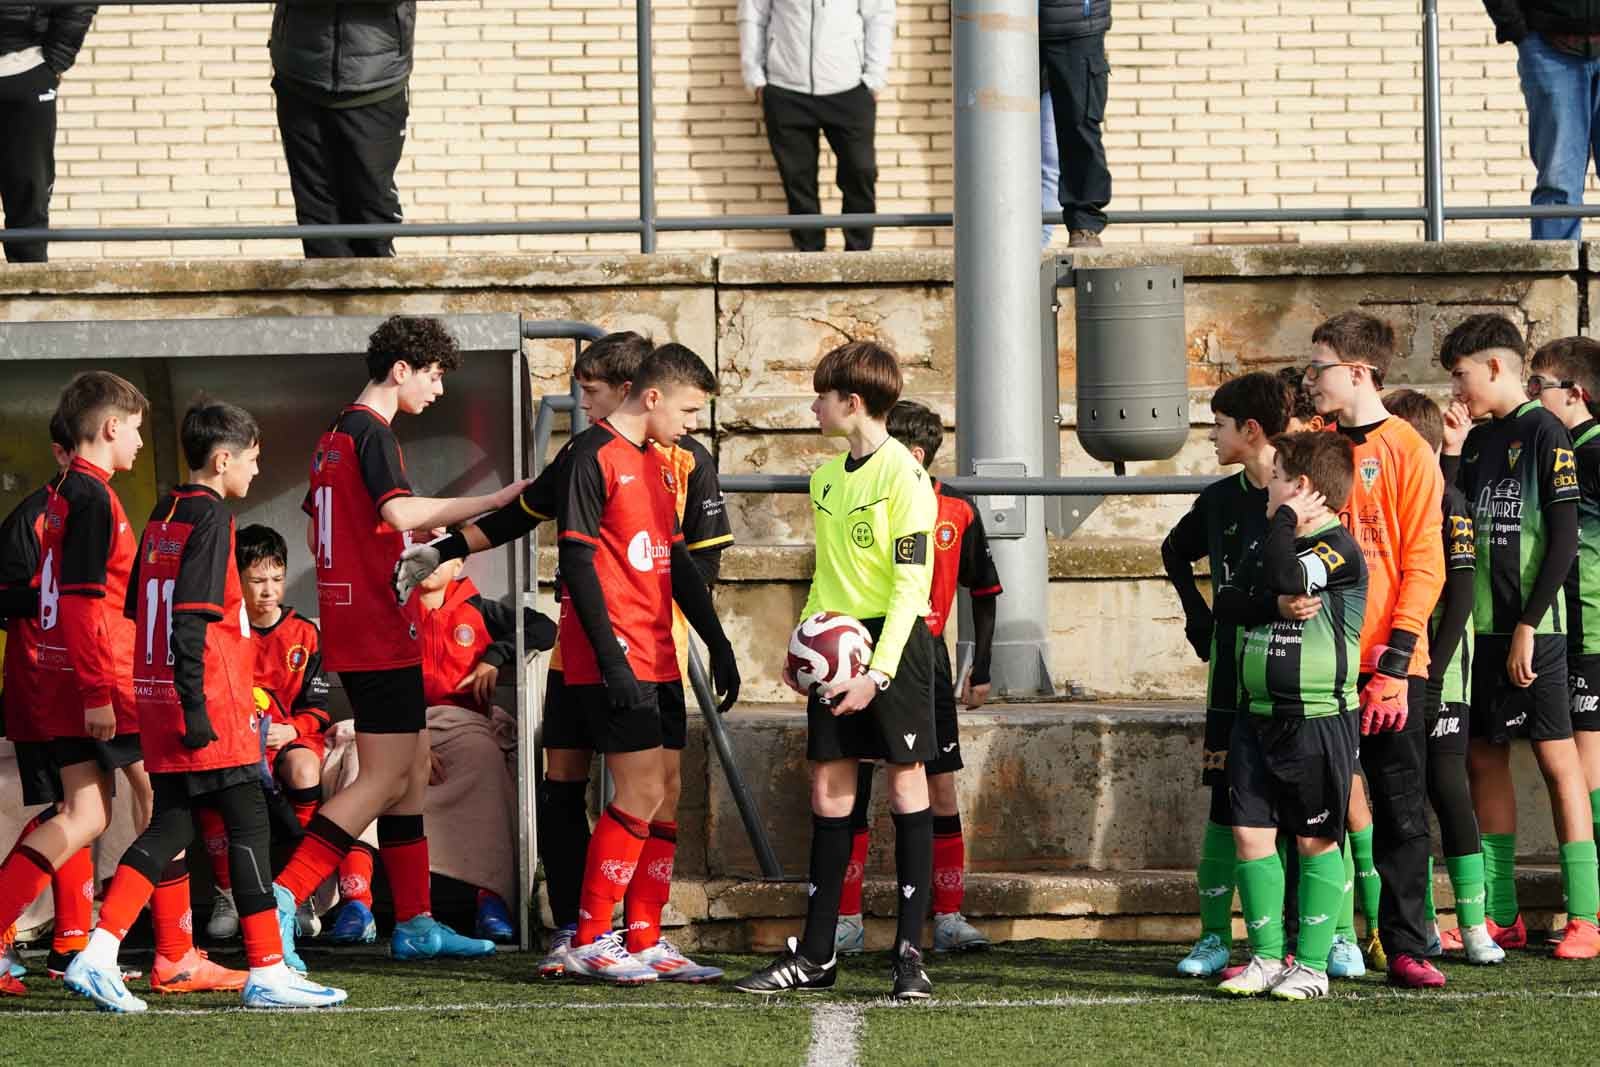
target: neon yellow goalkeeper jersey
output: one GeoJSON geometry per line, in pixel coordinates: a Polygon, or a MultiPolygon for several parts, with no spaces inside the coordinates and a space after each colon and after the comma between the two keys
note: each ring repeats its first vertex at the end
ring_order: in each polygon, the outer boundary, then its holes
{"type": "Polygon", "coordinates": [[[845,452],[826,463],[810,478],[810,494],[815,523],[816,564],[803,618],[823,610],[842,613],[861,619],[884,618],[870,666],[893,677],[915,620],[928,614],[933,567],[929,545],[937,514],[937,500],[927,473],[900,442],[890,438],[872,454],[857,462],[845,452]]]}

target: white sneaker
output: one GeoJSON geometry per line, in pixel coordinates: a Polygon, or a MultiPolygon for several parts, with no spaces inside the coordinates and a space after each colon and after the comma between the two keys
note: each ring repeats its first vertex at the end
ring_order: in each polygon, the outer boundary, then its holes
{"type": "Polygon", "coordinates": [[[569,925],[560,928],[553,932],[549,941],[547,953],[537,966],[538,974],[543,978],[557,978],[564,974],[567,955],[571,948],[576,927],[569,925]]]}
{"type": "Polygon", "coordinates": [[[297,939],[303,938],[314,939],[320,935],[322,928],[322,922],[309,901],[300,905],[296,913],[296,935],[297,939]]]}
{"type": "Polygon", "coordinates": [[[1261,995],[1272,989],[1288,969],[1283,961],[1252,956],[1242,972],[1234,977],[1219,984],[1218,990],[1226,995],[1242,997],[1261,995]]]}
{"type": "Polygon", "coordinates": [[[251,973],[242,993],[243,1006],[252,1009],[273,1010],[333,1007],[344,1002],[348,995],[344,990],[322,985],[297,974],[281,963],[251,973]]]}
{"type": "Polygon", "coordinates": [[[1476,965],[1495,965],[1505,962],[1505,950],[1497,943],[1489,932],[1486,923],[1461,928],[1462,943],[1469,963],[1476,965]]]}
{"type": "Polygon", "coordinates": [[[1325,972],[1316,971],[1298,962],[1284,970],[1277,982],[1271,986],[1270,995],[1276,999],[1300,1001],[1324,997],[1329,994],[1329,979],[1325,972]]]}
{"type": "Polygon", "coordinates": [[[653,969],[662,980],[694,984],[715,981],[723,977],[723,969],[698,964],[682,954],[666,937],[662,937],[657,944],[634,955],[634,960],[653,969]]]}
{"type": "Polygon", "coordinates": [[[68,989],[93,1001],[99,1010],[118,1013],[144,1013],[147,1009],[146,1003],[132,994],[125,985],[120,969],[114,965],[108,968],[95,966],[88,961],[88,952],[80,951],[66,970],[63,980],[68,989]]]}
{"type": "Polygon", "coordinates": [[[231,939],[239,934],[239,918],[231,890],[219,889],[214,890],[212,911],[206,927],[206,934],[213,940],[231,939]]]}
{"type": "Polygon", "coordinates": [[[959,912],[934,915],[934,952],[970,951],[988,948],[991,943],[979,930],[966,921],[959,912]]]}
{"type": "Polygon", "coordinates": [[[658,975],[656,970],[641,963],[628,953],[619,931],[612,931],[595,939],[591,944],[572,948],[567,954],[564,973],[569,977],[585,978],[620,985],[637,985],[657,981],[658,975]]]}

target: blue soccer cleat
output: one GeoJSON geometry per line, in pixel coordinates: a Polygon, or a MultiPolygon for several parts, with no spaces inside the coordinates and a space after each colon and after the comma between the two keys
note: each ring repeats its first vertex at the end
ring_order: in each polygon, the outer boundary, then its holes
{"type": "Polygon", "coordinates": [[[109,968],[97,967],[88,962],[86,953],[80,951],[64,973],[64,984],[70,990],[93,1001],[100,1011],[132,1014],[145,1012],[148,1008],[145,1002],[132,994],[126,987],[119,967],[114,965],[109,968]]]}
{"type": "Polygon", "coordinates": [[[27,969],[16,950],[14,942],[5,945],[4,951],[0,953],[0,974],[4,974],[14,979],[20,979],[26,975],[27,969]]]}
{"type": "Polygon", "coordinates": [[[398,960],[421,960],[439,958],[478,958],[493,955],[497,949],[492,941],[464,937],[427,915],[419,915],[395,927],[391,940],[391,956],[398,960]]]}
{"type": "Polygon", "coordinates": [[[475,924],[475,935],[479,938],[501,943],[510,943],[516,939],[516,933],[505,903],[498,895],[484,894],[478,906],[475,924]]]}
{"type": "Polygon", "coordinates": [[[1177,970],[1179,974],[1188,977],[1209,977],[1224,969],[1228,964],[1230,954],[1228,946],[1215,934],[1206,934],[1199,939],[1185,958],[1178,963],[1177,970]]]}
{"type": "Polygon", "coordinates": [[[1360,945],[1352,939],[1342,935],[1336,935],[1332,943],[1325,974],[1332,978],[1355,978],[1364,976],[1367,970],[1360,945]]]}
{"type": "Polygon", "coordinates": [[[295,973],[283,965],[252,973],[243,991],[242,1000],[245,1008],[263,1010],[278,1010],[334,1007],[344,1002],[348,995],[344,990],[322,985],[295,973]]]}
{"type": "Polygon", "coordinates": [[[331,929],[330,938],[334,944],[373,944],[377,937],[377,929],[375,919],[369,908],[359,900],[349,900],[341,908],[331,929]]]}
{"type": "Polygon", "coordinates": [[[295,937],[297,926],[297,905],[288,890],[274,883],[273,889],[277,912],[283,961],[288,968],[302,975],[307,971],[306,965],[295,949],[295,937]]]}

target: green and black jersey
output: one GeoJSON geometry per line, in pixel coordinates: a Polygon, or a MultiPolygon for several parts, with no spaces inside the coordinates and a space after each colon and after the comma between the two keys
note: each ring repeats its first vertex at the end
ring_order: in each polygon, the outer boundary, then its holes
{"type": "Polygon", "coordinates": [[[1275,718],[1316,718],[1341,714],[1358,706],[1357,680],[1360,662],[1360,640],[1368,586],[1367,568],[1358,544],[1335,516],[1304,536],[1294,537],[1294,513],[1283,507],[1270,523],[1259,550],[1248,554],[1240,570],[1243,598],[1232,595],[1219,600],[1219,614],[1232,616],[1245,624],[1240,671],[1245,711],[1275,718]],[[1318,613],[1306,621],[1292,621],[1279,618],[1276,600],[1279,595],[1313,595],[1322,602],[1318,613]]]}
{"type": "Polygon", "coordinates": [[[1579,539],[1577,557],[1564,586],[1565,601],[1568,614],[1568,655],[1590,655],[1600,653],[1600,422],[1591,420],[1571,430],[1580,494],[1578,505],[1579,539]]]}
{"type": "MultiPolygon", "coordinates": [[[[1535,401],[1528,401],[1510,414],[1474,428],[1464,442],[1457,483],[1473,508],[1477,564],[1473,621],[1476,633],[1509,636],[1520,620],[1546,554],[1548,537],[1545,509],[1579,500],[1580,491],[1575,459],[1567,429],[1556,416],[1535,401]]],[[[1564,633],[1564,612],[1558,598],[1535,626],[1536,633],[1564,633]]]]}
{"type": "MultiPolygon", "coordinates": [[[[1190,563],[1207,557],[1213,590],[1231,582],[1247,552],[1257,548],[1267,526],[1267,489],[1254,487],[1242,471],[1215,481],[1201,491],[1191,509],[1170,532],[1166,545],[1178,558],[1190,563]]],[[[1241,710],[1238,665],[1243,643],[1242,629],[1235,624],[1217,619],[1213,629],[1209,662],[1207,707],[1227,711],[1241,710]]]]}
{"type": "MultiPolygon", "coordinates": [[[[1443,497],[1443,524],[1442,531],[1447,577],[1447,591],[1450,572],[1476,570],[1476,547],[1471,509],[1465,497],[1455,485],[1446,485],[1443,497]]],[[[1446,703],[1469,703],[1471,660],[1473,645],[1473,624],[1470,616],[1466,619],[1460,640],[1450,658],[1442,669],[1442,701],[1446,703]]],[[[1445,613],[1446,592],[1442,594],[1430,617],[1428,637],[1430,649],[1438,647],[1439,626],[1445,613]]]]}

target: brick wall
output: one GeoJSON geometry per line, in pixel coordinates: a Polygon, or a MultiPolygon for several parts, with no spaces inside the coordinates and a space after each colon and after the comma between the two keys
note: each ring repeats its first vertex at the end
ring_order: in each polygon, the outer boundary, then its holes
{"type": "MultiPolygon", "coordinates": [[[[1415,0],[1244,0],[1215,18],[1208,3],[1118,0],[1109,47],[1113,72],[1106,133],[1118,208],[1409,205],[1420,199],[1420,18],[1415,0]]],[[[623,0],[424,0],[420,13],[411,125],[399,182],[409,222],[621,217],[636,210],[634,7],[623,0]]],[[[81,59],[61,87],[56,226],[292,223],[292,203],[276,134],[266,50],[268,6],[109,7],[102,7],[81,59]]],[[[658,201],[661,215],[779,212],[784,204],[756,109],[739,76],[734,0],[656,0],[655,26],[658,201]]],[[[1479,0],[1441,0],[1447,196],[1451,204],[1524,203],[1532,183],[1513,48],[1496,45],[1479,0]]],[[[901,0],[893,77],[879,104],[880,210],[949,210],[953,185],[948,4],[901,0]]],[[[408,240],[401,252],[636,249],[632,235],[408,240]]],[[[297,254],[294,243],[55,245],[58,256],[297,254]]],[[[662,249],[786,248],[780,233],[663,234],[662,249]]],[[[1304,240],[1419,237],[1414,224],[1287,226],[1304,240]]],[[[1111,231],[1111,240],[1193,240],[1196,227],[1126,228],[1111,231]]],[[[949,231],[883,231],[880,247],[948,244],[949,231]]],[[[1520,236],[1525,223],[1451,224],[1451,237],[1520,236]]],[[[1229,224],[1220,233],[1277,231],[1229,224]]],[[[834,164],[824,148],[824,184],[834,164]]]]}

